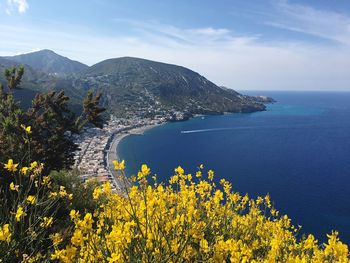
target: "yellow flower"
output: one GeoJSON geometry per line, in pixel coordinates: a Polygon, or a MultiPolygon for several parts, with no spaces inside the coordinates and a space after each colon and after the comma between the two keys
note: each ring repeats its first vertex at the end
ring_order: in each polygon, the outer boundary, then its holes
{"type": "Polygon", "coordinates": [[[269,195],[266,195],[264,199],[265,201],[265,205],[269,208],[271,208],[271,204],[270,197],[269,195]]]}
{"type": "Polygon", "coordinates": [[[208,173],[208,179],[212,181],[214,177],[214,172],[211,170],[209,170],[208,173]]]}
{"type": "Polygon", "coordinates": [[[62,242],[63,240],[62,236],[58,233],[53,234],[55,235],[51,235],[51,239],[54,246],[56,246],[62,242]]]}
{"type": "Polygon", "coordinates": [[[150,168],[147,168],[149,167],[145,164],[142,164],[141,169],[142,174],[146,176],[150,173],[150,168]]]}
{"type": "Polygon", "coordinates": [[[73,209],[73,210],[70,211],[70,216],[72,220],[80,218],[79,217],[79,211],[77,211],[73,209]]]}
{"type": "Polygon", "coordinates": [[[117,170],[118,170],[119,166],[119,162],[117,160],[113,160],[112,162],[114,165],[114,169],[117,170]]]}
{"type": "Polygon", "coordinates": [[[12,235],[10,231],[9,224],[6,224],[1,227],[0,228],[0,241],[6,241],[8,244],[11,240],[11,237],[12,235]]]}
{"type": "Polygon", "coordinates": [[[144,178],[145,176],[140,172],[138,172],[137,179],[140,180],[144,178]]]}
{"type": "Polygon", "coordinates": [[[175,170],[176,173],[180,175],[183,175],[184,173],[184,169],[180,166],[178,166],[175,170]]]}
{"type": "Polygon", "coordinates": [[[17,222],[18,222],[22,219],[21,218],[25,216],[26,214],[23,209],[23,207],[19,206],[18,207],[15,217],[17,222]]]}
{"type": "Polygon", "coordinates": [[[177,175],[175,175],[171,177],[169,181],[170,184],[174,184],[178,182],[178,178],[179,179],[177,175]]]}
{"type": "Polygon", "coordinates": [[[44,186],[47,185],[49,187],[51,184],[50,180],[51,180],[49,176],[43,176],[42,186],[43,184],[44,186]]]}
{"type": "Polygon", "coordinates": [[[13,182],[11,182],[9,188],[10,186],[10,190],[15,191],[16,190],[13,182]]]}
{"type": "MultiPolygon", "coordinates": [[[[307,238],[299,237],[288,216],[280,216],[273,207],[269,195],[264,198],[251,199],[247,194],[243,195],[232,191],[231,185],[228,181],[220,180],[220,189],[212,181],[215,173],[210,170],[207,178],[199,178],[198,183],[191,181],[189,177],[181,167],[175,168],[175,174],[170,180],[170,185],[152,183],[146,179],[151,170],[145,164],[138,173],[142,183],[133,185],[123,194],[106,191],[107,184],[94,191],[95,197],[104,192],[103,202],[99,202],[99,206],[89,213],[85,213],[81,218],[75,209],[70,212],[73,234],[64,246],[53,245],[55,250],[51,257],[61,262],[145,262],[150,260],[154,262],[264,262],[293,262],[297,263],[312,262],[349,262],[349,248],[340,241],[336,232],[328,236],[328,243],[320,246],[313,236],[307,238]]],[[[60,243],[61,237],[57,235],[57,239],[60,243]]]]}
{"type": "Polygon", "coordinates": [[[19,187],[19,186],[14,184],[12,181],[9,186],[10,190],[15,191],[17,191],[18,193],[19,187]]]}
{"type": "Polygon", "coordinates": [[[57,260],[61,259],[63,255],[65,252],[65,250],[54,250],[56,251],[52,254],[51,255],[51,260],[57,260]]]}
{"type": "Polygon", "coordinates": [[[18,162],[17,164],[14,164],[13,160],[11,159],[9,159],[7,164],[4,164],[4,168],[11,172],[13,172],[17,171],[18,162]]]}
{"type": "Polygon", "coordinates": [[[36,197],[32,195],[30,195],[27,197],[27,201],[31,204],[33,204],[31,205],[35,204],[36,200],[36,197]]]}
{"type": "Polygon", "coordinates": [[[263,198],[260,196],[258,196],[256,202],[257,205],[259,205],[263,203],[263,198]]]}
{"type": "Polygon", "coordinates": [[[53,218],[51,217],[44,217],[43,220],[44,221],[40,223],[40,226],[44,228],[47,228],[51,226],[53,222],[53,218]]]}
{"type": "Polygon", "coordinates": [[[99,198],[99,197],[102,193],[102,189],[100,187],[96,187],[93,192],[93,199],[95,200],[99,198]]]}
{"type": "Polygon", "coordinates": [[[125,168],[125,163],[123,159],[120,163],[118,161],[114,160],[112,161],[114,165],[114,170],[124,170],[125,168]]]}
{"type": "Polygon", "coordinates": [[[110,182],[107,182],[103,184],[103,191],[105,194],[109,194],[113,191],[111,191],[111,186],[110,182]]]}
{"type": "Polygon", "coordinates": [[[203,238],[203,239],[200,240],[200,248],[202,249],[204,253],[208,253],[209,251],[208,241],[207,240],[203,238]]]}
{"type": "Polygon", "coordinates": [[[58,193],[56,192],[50,192],[49,194],[49,198],[50,197],[54,198],[58,196],[58,193]]]}
{"type": "Polygon", "coordinates": [[[124,170],[125,168],[125,162],[123,159],[119,164],[119,168],[120,170],[124,170]]]}
{"type": "Polygon", "coordinates": [[[28,167],[22,167],[21,169],[21,173],[24,175],[26,175],[29,169],[28,167]]]}
{"type": "Polygon", "coordinates": [[[150,168],[147,168],[149,167],[145,164],[142,164],[141,169],[140,173],[139,171],[137,176],[138,178],[138,180],[142,180],[143,179],[148,175],[150,174],[150,168]]]}
{"type": "Polygon", "coordinates": [[[64,197],[68,195],[66,191],[64,186],[60,186],[59,195],[60,197],[64,197]]]}
{"type": "Polygon", "coordinates": [[[121,255],[116,253],[112,253],[111,257],[108,257],[107,260],[109,263],[122,262],[122,260],[121,255]]]}
{"type": "Polygon", "coordinates": [[[214,199],[214,203],[218,204],[219,202],[223,200],[223,192],[219,191],[221,190],[216,190],[214,194],[213,201],[214,199]]]}
{"type": "Polygon", "coordinates": [[[27,126],[27,128],[25,125],[21,124],[21,126],[25,131],[26,133],[31,134],[32,133],[31,128],[31,126],[27,126]]]}
{"type": "Polygon", "coordinates": [[[71,242],[74,246],[78,246],[82,245],[82,244],[84,241],[83,235],[81,230],[80,229],[76,229],[74,232],[73,236],[71,238],[71,242]]]}
{"type": "Polygon", "coordinates": [[[31,163],[30,166],[30,170],[32,170],[38,166],[38,162],[36,161],[35,161],[31,163]]]}

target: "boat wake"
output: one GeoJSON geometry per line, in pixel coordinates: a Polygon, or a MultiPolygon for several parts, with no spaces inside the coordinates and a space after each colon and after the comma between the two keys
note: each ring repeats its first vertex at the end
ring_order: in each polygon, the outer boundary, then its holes
{"type": "Polygon", "coordinates": [[[241,127],[223,128],[215,128],[207,129],[189,130],[182,131],[180,132],[184,134],[195,133],[212,132],[222,131],[233,130],[246,130],[266,128],[268,127],[262,127],[248,126],[244,126],[246,127],[241,127]]]}
{"type": "Polygon", "coordinates": [[[210,132],[221,131],[228,130],[232,130],[236,128],[213,128],[211,129],[204,129],[192,130],[188,130],[182,131],[180,132],[184,134],[195,133],[210,132]]]}
{"type": "Polygon", "coordinates": [[[239,127],[223,128],[200,129],[194,130],[185,130],[180,132],[183,134],[197,133],[210,132],[224,131],[233,130],[247,130],[260,129],[258,130],[265,129],[272,129],[270,128],[277,129],[298,129],[307,127],[311,128],[320,129],[325,129],[330,126],[329,124],[325,125],[321,125],[303,124],[296,124],[292,125],[288,125],[282,126],[284,125],[278,126],[243,126],[239,127]]]}

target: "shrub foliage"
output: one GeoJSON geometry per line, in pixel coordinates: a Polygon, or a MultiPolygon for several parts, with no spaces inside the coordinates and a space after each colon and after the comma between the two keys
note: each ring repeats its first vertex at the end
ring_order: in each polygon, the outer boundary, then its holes
{"type": "MultiPolygon", "coordinates": [[[[287,215],[281,216],[271,204],[270,196],[260,197],[254,200],[231,190],[231,184],[224,180],[220,180],[220,186],[216,187],[213,181],[213,171],[204,172],[201,165],[196,175],[186,174],[182,168],[178,167],[167,185],[157,183],[156,176],[149,180],[150,170],[147,166],[143,165],[136,179],[137,183],[122,194],[112,193],[108,183],[94,190],[93,197],[101,205],[92,213],[82,214],[75,210],[70,211],[70,216],[75,228],[67,245],[56,245],[51,258],[64,262],[224,262],[349,262],[348,246],[340,242],[335,231],[328,236],[328,243],[320,246],[312,234],[297,240],[298,229],[292,225],[287,215]]],[[[116,168],[120,170],[120,164],[116,163],[116,168]]]]}
{"type": "Polygon", "coordinates": [[[122,186],[127,186],[119,192],[112,192],[110,184],[106,183],[100,186],[93,182],[82,183],[76,172],[71,170],[51,171],[69,167],[75,146],[65,132],[77,130],[89,122],[99,126],[103,123],[100,114],[104,111],[98,105],[100,97],[89,93],[84,103],[84,111],[82,117],[76,118],[67,107],[68,98],[62,93],[53,92],[36,96],[31,108],[24,112],[13,99],[12,92],[20,83],[24,70],[13,69],[6,72],[8,92],[0,88],[0,262],[204,262],[350,262],[348,246],[340,241],[336,232],[329,234],[327,243],[320,245],[313,235],[301,236],[287,215],[281,215],[272,205],[269,196],[253,199],[233,191],[230,183],[222,179],[216,186],[213,170],[206,171],[201,164],[195,174],[187,174],[181,167],[177,168],[167,184],[159,183],[146,164],[142,165],[138,175],[129,179],[124,175],[125,162],[113,161],[122,186]]]}
{"type": "Polygon", "coordinates": [[[10,156],[15,160],[20,160],[24,157],[23,152],[27,145],[26,138],[22,137],[23,132],[21,125],[31,128],[33,132],[30,143],[30,151],[26,152],[31,159],[45,163],[45,173],[54,170],[65,169],[69,168],[73,163],[74,152],[77,148],[71,136],[74,133],[78,133],[82,128],[88,124],[94,125],[101,128],[103,124],[102,114],[106,109],[99,106],[101,97],[101,94],[94,94],[89,91],[83,102],[83,112],[78,118],[69,106],[69,97],[66,96],[63,91],[59,92],[53,91],[46,93],[37,94],[32,103],[31,107],[25,111],[20,106],[14,99],[13,93],[20,87],[21,79],[24,73],[24,67],[7,69],[5,73],[7,81],[7,85],[0,87],[0,162],[6,162],[6,156],[10,156]]]}

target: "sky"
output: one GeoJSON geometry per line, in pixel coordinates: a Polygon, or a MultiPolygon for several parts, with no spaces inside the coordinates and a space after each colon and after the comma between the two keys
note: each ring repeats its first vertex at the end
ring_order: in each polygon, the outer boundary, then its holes
{"type": "Polygon", "coordinates": [[[0,56],[20,54],[45,49],[51,49],[57,53],[88,65],[92,65],[106,59],[127,56],[138,57],[185,66],[199,73],[218,85],[239,90],[350,90],[350,0],[307,0],[303,1],[285,0],[123,0],[59,0],[0,0],[0,56]]]}

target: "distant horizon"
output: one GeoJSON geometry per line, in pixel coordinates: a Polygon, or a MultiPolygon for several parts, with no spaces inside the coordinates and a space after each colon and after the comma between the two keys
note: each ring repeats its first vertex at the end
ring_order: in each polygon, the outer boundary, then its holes
{"type": "MultiPolygon", "coordinates": [[[[323,92],[327,93],[332,92],[350,92],[350,90],[342,89],[302,89],[304,90],[296,89],[273,89],[275,90],[269,89],[249,89],[244,90],[240,89],[234,89],[234,90],[239,92],[240,93],[244,93],[245,91],[254,92],[323,92]]],[[[256,94],[259,95],[265,95],[263,94],[256,94]]]]}
{"type": "Polygon", "coordinates": [[[350,2],[345,0],[330,2],[326,0],[311,0],[306,2],[301,0],[235,1],[226,0],[215,2],[204,0],[199,4],[194,0],[170,0],[165,3],[154,0],[137,1],[123,0],[116,2],[111,0],[91,1],[77,1],[41,2],[30,0],[0,0],[0,32],[2,39],[0,46],[0,56],[9,56],[48,48],[62,55],[89,65],[111,58],[124,57],[136,57],[184,66],[198,72],[216,84],[232,88],[239,87],[249,90],[265,87],[274,90],[284,87],[288,90],[305,90],[309,89],[330,90],[334,87],[338,90],[350,90],[350,75],[348,71],[350,65],[350,2]]]}

